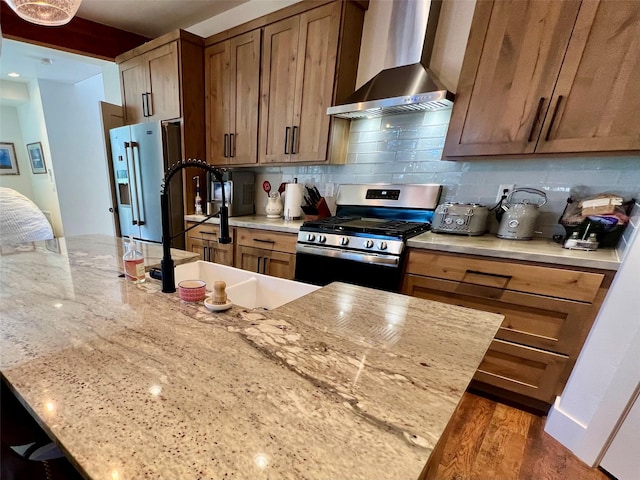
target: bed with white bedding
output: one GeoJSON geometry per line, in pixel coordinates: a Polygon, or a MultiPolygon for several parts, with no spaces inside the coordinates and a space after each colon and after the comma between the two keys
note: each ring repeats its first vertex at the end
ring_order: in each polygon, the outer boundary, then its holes
{"type": "Polygon", "coordinates": [[[0,187],[0,245],[10,245],[18,243],[28,242],[51,239],[54,237],[52,228],[48,220],[39,208],[29,199],[12,188],[0,187]]]}

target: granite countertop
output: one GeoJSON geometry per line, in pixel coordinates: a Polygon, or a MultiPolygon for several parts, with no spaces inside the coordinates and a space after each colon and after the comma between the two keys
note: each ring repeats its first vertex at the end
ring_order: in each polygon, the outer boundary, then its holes
{"type": "MultiPolygon", "coordinates": [[[[534,239],[529,241],[507,240],[500,239],[491,233],[478,236],[468,236],[428,232],[407,240],[407,245],[412,248],[426,249],[457,253],[479,255],[498,258],[556,264],[561,265],[612,270],[618,270],[620,263],[620,259],[616,249],[610,248],[604,248],[592,251],[569,250],[548,239],[534,239]]],[[[230,217],[230,225],[294,233],[298,233],[303,221],[285,221],[281,219],[268,219],[264,216],[255,216],[230,217]]],[[[184,220],[193,221],[202,221],[206,216],[187,215],[184,220]]],[[[210,219],[211,223],[219,223],[218,219],[210,219]]]]}
{"type": "Polygon", "coordinates": [[[65,238],[65,248],[57,253],[40,244],[2,257],[0,368],[5,380],[88,479],[302,479],[417,479],[500,324],[502,316],[340,283],[330,285],[272,311],[251,311],[235,306],[223,313],[211,313],[200,304],[183,304],[176,294],[162,294],[160,283],[151,279],[137,285],[119,277],[121,240],[107,237],[65,238]]]}
{"type": "Polygon", "coordinates": [[[500,239],[493,235],[467,236],[427,232],[408,240],[407,245],[411,247],[457,253],[479,255],[498,258],[547,263],[570,266],[617,270],[620,264],[620,259],[616,250],[611,248],[605,248],[592,251],[569,250],[548,239],[534,239],[526,241],[500,239]]]}
{"type": "MultiPolygon", "coordinates": [[[[281,218],[270,219],[263,215],[249,215],[251,216],[230,217],[229,222],[230,226],[237,227],[256,228],[266,230],[297,234],[304,220],[294,220],[288,221],[281,218]]],[[[204,220],[207,216],[197,215],[185,215],[185,221],[198,222],[204,220]]],[[[219,224],[219,218],[210,218],[207,223],[219,224]]]]}

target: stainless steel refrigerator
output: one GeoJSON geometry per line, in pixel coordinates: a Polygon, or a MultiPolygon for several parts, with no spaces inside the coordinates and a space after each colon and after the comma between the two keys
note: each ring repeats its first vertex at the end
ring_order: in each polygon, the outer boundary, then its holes
{"type": "MultiPolygon", "coordinates": [[[[159,121],[119,127],[110,130],[112,163],[116,185],[117,209],[122,237],[131,236],[137,239],[153,242],[162,242],[160,198],[162,180],[167,167],[181,159],[181,145],[180,124],[176,121],[159,121]]],[[[170,214],[172,235],[176,235],[184,229],[183,218],[182,176],[177,175],[171,180],[170,191],[170,214]]],[[[183,236],[179,236],[173,240],[173,247],[184,248],[183,236]]]]}

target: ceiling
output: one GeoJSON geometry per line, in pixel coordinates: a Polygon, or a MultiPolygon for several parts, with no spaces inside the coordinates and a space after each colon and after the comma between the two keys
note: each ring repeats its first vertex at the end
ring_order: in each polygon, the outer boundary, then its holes
{"type": "MultiPolygon", "coordinates": [[[[248,1],[249,0],[83,0],[76,16],[82,18],[153,38],[177,29],[189,27],[248,1]]],[[[35,79],[43,79],[72,84],[85,80],[100,73],[106,61],[6,39],[2,39],[0,62],[0,78],[4,80],[25,82],[35,79]],[[20,73],[20,78],[14,79],[7,76],[11,71],[20,73]],[[44,58],[52,59],[50,64],[43,63],[44,58]]]]}
{"type": "Polygon", "coordinates": [[[152,38],[162,35],[178,28],[186,28],[237,6],[249,0],[83,0],[76,16],[152,38]]]}

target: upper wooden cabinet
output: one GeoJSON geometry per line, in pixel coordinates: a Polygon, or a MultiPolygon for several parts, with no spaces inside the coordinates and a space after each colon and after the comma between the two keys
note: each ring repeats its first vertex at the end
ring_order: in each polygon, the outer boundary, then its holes
{"type": "Polygon", "coordinates": [[[300,2],[206,39],[206,59],[207,151],[208,161],[213,164],[235,165],[303,163],[341,163],[345,162],[349,120],[333,119],[325,114],[327,107],[343,101],[354,91],[365,10],[369,7],[367,1],[341,0],[315,0],[300,2]]]}
{"type": "MultiPolygon", "coordinates": [[[[125,124],[181,118],[182,158],[205,159],[204,90],[204,39],[183,30],[176,30],[146,43],[115,58],[119,66],[125,124]]],[[[194,213],[195,193],[189,182],[185,191],[185,213],[194,213]]],[[[190,181],[197,174],[201,179],[201,184],[205,185],[205,176],[202,170],[189,168],[183,176],[190,181]]]]}
{"type": "Polygon", "coordinates": [[[180,117],[178,43],[175,41],[154,49],[147,53],[135,57],[120,64],[120,76],[124,108],[125,121],[129,124],[153,120],[160,120],[180,117]]]}
{"type": "Polygon", "coordinates": [[[260,60],[260,46],[261,30],[256,30],[205,48],[205,84],[207,155],[208,162],[217,165],[245,165],[257,163],[259,86],[260,60]]]}
{"type": "Polygon", "coordinates": [[[545,153],[563,153],[640,150],[640,58],[637,54],[640,44],[640,2],[621,0],[567,0],[560,2],[549,0],[478,0],[466,52],[444,151],[445,157],[545,153]]]}
{"type": "Polygon", "coordinates": [[[260,117],[261,132],[260,139],[260,160],[264,163],[303,162],[323,162],[327,157],[330,117],[326,115],[326,109],[332,104],[340,21],[341,5],[338,1],[265,27],[262,67],[262,109],[260,117]]]}

